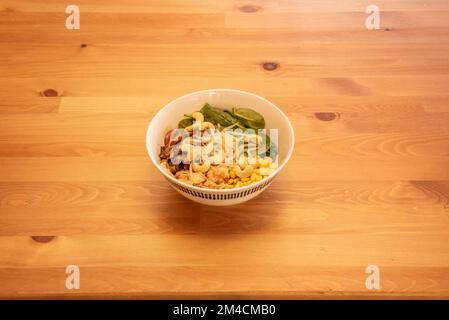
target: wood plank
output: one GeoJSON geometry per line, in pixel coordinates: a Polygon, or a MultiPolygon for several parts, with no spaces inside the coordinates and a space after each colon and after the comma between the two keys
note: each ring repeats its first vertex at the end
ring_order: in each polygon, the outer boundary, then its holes
{"type": "Polygon", "coordinates": [[[60,236],[89,234],[94,235],[196,234],[319,234],[360,234],[401,236],[405,234],[449,234],[446,205],[449,201],[449,182],[312,182],[305,185],[301,182],[290,181],[288,188],[278,181],[267,191],[254,200],[236,207],[224,208],[206,207],[192,203],[171,191],[160,177],[150,182],[52,182],[14,182],[0,183],[0,236],[27,235],[47,235],[60,236]],[[347,215],[349,210],[357,210],[357,216],[347,215]],[[301,216],[294,209],[301,206],[301,216]],[[263,208],[272,203],[269,212],[263,208]],[[36,210],[43,211],[36,216],[36,210]]]}
{"type": "MultiPolygon", "coordinates": [[[[264,95],[270,100],[283,109],[291,112],[310,113],[323,112],[344,113],[348,114],[361,113],[368,114],[390,112],[399,112],[403,113],[418,112],[432,113],[437,112],[448,112],[449,95],[407,96],[382,96],[378,95],[364,96],[322,95],[318,101],[315,97],[291,93],[287,95],[264,95]]],[[[146,97],[65,97],[44,97],[33,95],[26,97],[9,95],[7,100],[0,101],[0,113],[6,114],[51,112],[96,114],[101,113],[138,113],[145,114],[154,112],[175,98],[174,94],[156,94],[146,97]]]]}
{"type": "Polygon", "coordinates": [[[278,268],[273,264],[267,268],[240,266],[203,266],[131,267],[127,266],[103,267],[81,266],[81,283],[80,290],[68,290],[64,287],[65,267],[11,268],[0,268],[0,277],[7,277],[8,281],[0,283],[0,295],[4,297],[4,292],[14,292],[21,297],[51,296],[82,297],[110,296],[110,292],[124,292],[131,297],[166,298],[175,293],[179,298],[224,297],[236,299],[248,297],[304,298],[309,297],[322,299],[331,296],[335,298],[344,294],[335,293],[335,288],[356,296],[374,297],[379,296],[384,299],[390,297],[422,297],[423,290],[429,293],[426,297],[436,297],[447,296],[449,285],[447,276],[448,268],[402,268],[391,266],[382,268],[382,275],[385,280],[382,288],[383,294],[380,290],[368,291],[365,287],[365,275],[363,266],[339,267],[331,269],[319,266],[311,266],[278,268]],[[249,275],[240,280],[239,274],[249,275]],[[221,280],[216,278],[217,273],[222,275],[221,280]],[[127,292],[131,286],[136,290],[127,292]],[[50,279],[42,284],[41,279],[50,279]],[[24,287],[28,288],[27,292],[21,291],[24,287]],[[310,292],[318,292],[311,296],[310,292]],[[112,278],[118,281],[108,281],[112,278]],[[237,281],[238,287],[234,287],[237,281]]]}
{"type": "Polygon", "coordinates": [[[291,39],[298,39],[307,43],[346,43],[350,42],[363,43],[371,43],[375,42],[383,44],[400,43],[429,43],[448,42],[448,27],[445,23],[444,12],[440,20],[440,25],[432,23],[432,11],[421,19],[420,12],[410,12],[412,23],[404,25],[404,13],[383,13],[392,18],[383,25],[381,30],[367,30],[365,26],[366,15],[362,11],[358,13],[342,13],[343,18],[329,24],[327,19],[335,19],[335,13],[328,14],[328,18],[319,19],[324,23],[314,25],[317,13],[308,14],[304,17],[313,27],[302,26],[303,20],[283,27],[279,22],[265,27],[253,28],[225,27],[226,22],[224,13],[197,14],[193,13],[182,14],[176,13],[147,14],[131,13],[126,14],[112,13],[83,13],[83,27],[73,33],[67,30],[64,23],[66,16],[64,12],[55,13],[41,12],[42,13],[5,11],[0,12],[0,38],[6,43],[50,44],[54,43],[65,44],[115,44],[122,43],[125,38],[127,44],[145,43],[158,44],[204,44],[205,42],[214,44],[231,42],[241,45],[276,43],[291,43],[291,39]],[[351,25],[346,24],[346,20],[353,21],[351,25]]]}
{"type": "MultiPolygon", "coordinates": [[[[244,15],[240,13],[225,13],[225,28],[260,28],[264,29],[283,28],[291,29],[293,25],[300,30],[312,30],[317,31],[342,29],[346,30],[351,29],[357,30],[365,27],[365,21],[368,16],[365,12],[365,7],[361,7],[360,12],[323,12],[319,11],[313,12],[298,12],[266,13],[262,12],[251,15],[244,15]]],[[[431,11],[426,10],[407,12],[386,11],[384,8],[381,12],[381,19],[382,25],[394,30],[412,28],[441,27],[448,27],[447,16],[449,8],[445,10],[431,11]]]]}
{"type": "MultiPolygon", "coordinates": [[[[181,13],[185,12],[192,13],[228,12],[237,11],[245,15],[245,11],[240,8],[247,6],[255,7],[262,12],[308,12],[325,11],[329,12],[362,11],[371,3],[367,0],[347,0],[343,2],[337,2],[330,0],[311,1],[303,0],[251,0],[247,1],[237,0],[218,1],[200,0],[191,1],[177,0],[153,0],[149,2],[145,0],[129,0],[124,3],[119,0],[109,0],[107,5],[91,0],[78,0],[77,4],[83,11],[88,12],[109,13],[113,12],[146,13],[181,13]]],[[[449,6],[445,0],[434,0],[424,3],[419,0],[397,0],[393,2],[386,0],[377,0],[376,3],[382,10],[389,11],[420,11],[424,9],[429,10],[448,10],[449,6]]],[[[26,12],[64,12],[66,5],[57,0],[51,0],[44,2],[37,2],[30,0],[23,0],[19,2],[12,0],[4,0],[1,8],[5,11],[26,12]]]]}
{"type": "Polygon", "coordinates": [[[331,258],[334,266],[339,267],[350,265],[368,266],[374,261],[382,266],[425,267],[445,267],[449,262],[449,250],[446,244],[449,239],[449,234],[444,235],[438,234],[418,238],[413,234],[404,234],[393,241],[391,235],[352,235],[349,239],[346,234],[313,235],[257,235],[245,236],[229,234],[217,235],[174,235],[162,237],[158,235],[88,235],[64,237],[58,237],[45,244],[39,243],[26,236],[0,236],[0,248],[3,253],[0,259],[0,267],[44,267],[57,265],[64,266],[72,264],[75,256],[78,264],[87,266],[118,265],[125,266],[129,265],[134,266],[146,265],[163,266],[177,265],[190,266],[202,265],[211,266],[220,265],[225,266],[238,264],[242,266],[253,266],[255,260],[260,265],[305,266],[326,266],[331,258]],[[182,241],[184,250],[179,251],[179,245],[182,241]],[[349,245],[352,250],[346,250],[349,245]],[[63,254],[71,251],[70,255],[63,254]]]}
{"type": "Polygon", "coordinates": [[[430,95],[435,96],[447,95],[447,88],[446,84],[449,79],[449,75],[424,75],[414,78],[413,82],[407,82],[408,76],[382,77],[302,77],[270,76],[263,73],[255,75],[245,74],[239,78],[201,77],[156,77],[155,75],[144,78],[62,78],[0,78],[0,98],[13,97],[17,95],[10,90],[12,86],[24,98],[41,96],[42,92],[48,89],[54,89],[60,96],[81,97],[148,97],[154,95],[169,95],[176,97],[193,91],[204,90],[204,88],[237,88],[264,96],[275,96],[302,95],[320,97],[324,95],[355,96],[409,96],[409,97],[430,95]]]}
{"type": "Polygon", "coordinates": [[[326,44],[295,47],[280,46],[274,49],[266,46],[258,46],[254,53],[235,48],[200,46],[171,46],[167,48],[159,46],[106,46],[93,44],[83,48],[79,46],[39,46],[30,50],[24,45],[13,45],[0,49],[6,58],[0,59],[0,65],[3,70],[1,77],[14,78],[33,78],[45,73],[49,77],[113,77],[118,76],[130,78],[151,77],[155,75],[163,77],[192,75],[191,66],[197,66],[195,76],[208,76],[213,68],[215,77],[234,77],[246,72],[256,75],[295,77],[308,77],[318,73],[323,77],[349,77],[355,73],[365,74],[370,76],[437,75],[448,75],[449,65],[446,58],[449,48],[439,44],[427,50],[415,45],[398,45],[395,49],[373,46],[356,47],[349,49],[345,47],[341,48],[326,44]],[[277,70],[268,72],[261,67],[265,61],[275,61],[280,66],[277,70]],[[30,60],[28,56],[14,56],[13,51],[24,50],[37,57],[30,60]],[[177,57],[182,51],[183,59],[177,57]],[[346,64],[350,59],[351,65],[346,64]],[[95,64],[95,68],[90,67],[95,64]]]}

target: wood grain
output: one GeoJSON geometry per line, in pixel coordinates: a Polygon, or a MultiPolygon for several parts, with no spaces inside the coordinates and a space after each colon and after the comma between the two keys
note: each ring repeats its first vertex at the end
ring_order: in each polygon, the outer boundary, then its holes
{"type": "Polygon", "coordinates": [[[94,0],[77,0],[81,10],[81,30],[65,30],[65,4],[54,0],[42,2],[1,0],[0,11],[0,298],[51,297],[243,298],[449,298],[449,62],[449,3],[444,0],[430,0],[375,1],[381,10],[381,30],[365,29],[365,9],[369,1],[294,0],[226,1],[193,0],[109,1],[107,5],[94,0]],[[166,102],[191,91],[216,87],[237,88],[265,96],[284,110],[294,125],[296,145],[292,159],[269,189],[250,202],[229,208],[205,207],[189,201],[171,190],[147,158],[144,139],[148,122],[166,102]],[[65,267],[71,263],[81,267],[81,290],[65,289],[65,267]],[[381,269],[381,289],[367,290],[365,268],[373,263],[381,269]]]}

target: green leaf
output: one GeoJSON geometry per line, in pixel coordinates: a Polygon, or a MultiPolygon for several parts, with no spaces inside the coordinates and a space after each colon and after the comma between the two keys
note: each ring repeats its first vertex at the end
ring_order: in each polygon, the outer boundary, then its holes
{"type": "Polygon", "coordinates": [[[178,127],[178,128],[183,129],[193,124],[193,118],[185,118],[180,121],[179,120],[178,127]]]}
{"type": "Polygon", "coordinates": [[[200,111],[203,114],[205,121],[210,122],[217,126],[219,123],[221,127],[225,127],[229,126],[237,122],[237,120],[233,117],[231,113],[215,108],[214,108],[207,103],[206,103],[200,111]]]}
{"type": "Polygon", "coordinates": [[[274,162],[275,160],[278,152],[277,145],[273,142],[271,140],[269,135],[265,134],[260,134],[260,135],[262,138],[261,145],[264,144],[265,144],[265,153],[262,153],[262,149],[258,152],[259,156],[270,156],[274,162]]]}
{"type": "Polygon", "coordinates": [[[247,108],[236,108],[238,109],[233,109],[233,111],[232,115],[239,120],[240,123],[246,127],[254,129],[264,129],[265,127],[265,121],[262,115],[255,111],[251,109],[247,108]]]}
{"type": "Polygon", "coordinates": [[[266,156],[270,156],[271,157],[274,162],[276,158],[278,153],[277,145],[273,142],[272,143],[270,139],[268,135],[266,141],[267,145],[266,156]]]}
{"type": "Polygon", "coordinates": [[[271,140],[269,136],[270,135],[266,135],[266,156],[270,156],[274,162],[277,156],[278,152],[278,150],[277,145],[273,142],[271,140]]]}
{"type": "Polygon", "coordinates": [[[267,151],[266,155],[271,157],[272,161],[275,161],[277,157],[278,151],[277,145],[273,143],[270,144],[270,149],[268,150],[267,151]]]}

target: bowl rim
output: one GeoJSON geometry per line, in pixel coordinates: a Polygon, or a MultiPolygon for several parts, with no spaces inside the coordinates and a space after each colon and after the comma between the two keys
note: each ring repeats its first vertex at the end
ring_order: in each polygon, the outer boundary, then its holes
{"type": "Polygon", "coordinates": [[[265,98],[256,94],[242,90],[234,89],[218,88],[220,89],[208,89],[191,92],[183,95],[172,100],[166,104],[153,116],[147,128],[146,135],[146,146],[147,152],[153,164],[166,178],[175,183],[190,189],[200,192],[223,193],[231,193],[244,191],[258,186],[268,181],[268,179],[272,179],[280,172],[290,159],[294,150],[295,142],[294,130],[290,121],[284,112],[272,102],[265,98]],[[259,99],[263,100],[276,110],[277,110],[288,124],[290,134],[292,143],[283,162],[272,174],[257,182],[245,186],[227,189],[222,189],[204,188],[188,184],[181,181],[170,175],[162,169],[160,165],[153,158],[150,151],[150,142],[149,135],[150,129],[154,123],[154,120],[158,114],[162,112],[170,106],[180,100],[191,96],[209,92],[234,92],[252,96],[259,99]]]}

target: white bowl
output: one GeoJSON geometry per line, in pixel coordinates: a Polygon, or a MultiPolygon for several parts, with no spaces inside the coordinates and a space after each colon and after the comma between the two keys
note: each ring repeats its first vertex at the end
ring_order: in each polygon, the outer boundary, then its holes
{"type": "Polygon", "coordinates": [[[288,161],[292,154],[294,146],[294,132],[291,124],[286,115],[276,106],[266,99],[254,94],[238,90],[228,89],[211,89],[191,93],[180,97],[165,105],[154,117],[150,123],[147,131],[146,140],[147,150],[152,162],[173,188],[187,198],[203,204],[217,206],[232,205],[244,202],[253,198],[265,190],[288,161]],[[175,128],[184,114],[189,114],[200,109],[207,102],[214,107],[225,109],[230,109],[234,107],[243,107],[252,108],[264,116],[267,130],[272,129],[278,129],[278,168],[269,176],[258,182],[246,186],[230,189],[207,189],[186,184],[169,175],[160,165],[159,155],[165,134],[169,130],[175,128]]]}

